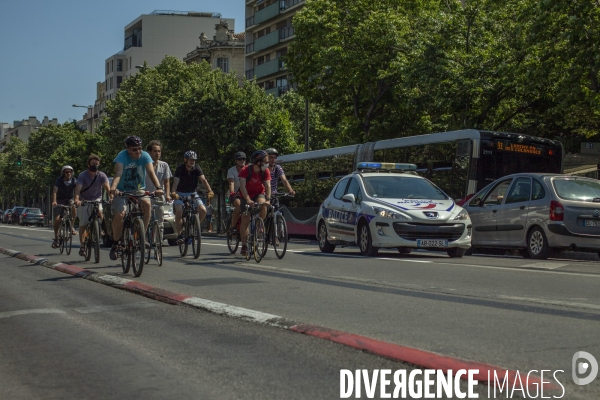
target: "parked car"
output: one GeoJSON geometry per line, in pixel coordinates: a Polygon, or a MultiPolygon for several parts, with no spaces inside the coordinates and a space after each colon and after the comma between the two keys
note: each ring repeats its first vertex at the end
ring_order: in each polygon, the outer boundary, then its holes
{"type": "Polygon", "coordinates": [[[8,208],[10,209],[5,210],[2,215],[2,223],[6,224],[9,223],[9,214],[10,216],[12,212],[12,208],[8,208]]]}
{"type": "Polygon", "coordinates": [[[14,224],[18,224],[19,222],[19,216],[26,207],[17,206],[13,208],[9,216],[9,222],[7,223],[14,224]]]}
{"type": "Polygon", "coordinates": [[[558,174],[523,173],[511,175],[498,179],[476,194],[464,207],[470,215],[473,225],[472,243],[474,248],[518,249],[524,258],[546,259],[552,251],[570,250],[600,252],[600,182],[595,179],[558,174]]]}
{"type": "Polygon", "coordinates": [[[45,217],[40,208],[25,208],[19,217],[19,225],[34,225],[43,226],[45,217]]]}
{"type": "Polygon", "coordinates": [[[462,257],[471,245],[471,223],[468,213],[460,207],[445,193],[431,182],[415,173],[416,164],[373,163],[369,162],[357,164],[357,170],[339,181],[320,207],[316,222],[320,251],[328,253],[333,252],[336,245],[357,244],[362,255],[372,256],[377,254],[378,248],[397,248],[402,254],[414,249],[444,250],[451,257],[462,257]]]}

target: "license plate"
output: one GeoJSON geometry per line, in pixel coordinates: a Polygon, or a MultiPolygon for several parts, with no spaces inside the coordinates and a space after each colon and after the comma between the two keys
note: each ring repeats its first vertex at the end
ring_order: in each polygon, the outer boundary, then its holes
{"type": "Polygon", "coordinates": [[[417,240],[417,247],[447,247],[448,245],[448,241],[446,240],[431,240],[427,239],[427,240],[426,240],[421,239],[417,240]]]}
{"type": "Polygon", "coordinates": [[[595,226],[600,226],[600,220],[584,220],[584,226],[592,226],[597,227],[595,226]]]}

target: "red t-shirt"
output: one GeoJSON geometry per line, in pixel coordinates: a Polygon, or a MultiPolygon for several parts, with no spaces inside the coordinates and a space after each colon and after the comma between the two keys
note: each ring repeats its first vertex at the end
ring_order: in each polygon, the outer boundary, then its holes
{"type": "MultiPolygon", "coordinates": [[[[253,168],[253,165],[247,165],[242,168],[237,176],[240,178],[246,179],[246,187],[249,197],[253,199],[256,195],[261,194],[265,194],[265,190],[264,181],[270,181],[271,177],[269,169],[263,172],[256,173],[255,171],[252,171],[252,175],[250,180],[247,179],[248,178],[249,168],[253,168]]],[[[241,190],[239,192],[241,195],[241,190]]]]}

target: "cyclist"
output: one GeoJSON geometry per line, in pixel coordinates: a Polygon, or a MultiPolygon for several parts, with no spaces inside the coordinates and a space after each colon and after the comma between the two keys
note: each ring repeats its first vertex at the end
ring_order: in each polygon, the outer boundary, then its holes
{"type": "MultiPolygon", "coordinates": [[[[253,153],[250,158],[250,164],[246,166],[239,172],[240,186],[237,196],[240,198],[240,207],[245,207],[246,204],[253,206],[255,202],[261,205],[260,214],[260,218],[265,219],[267,212],[267,206],[271,196],[271,189],[270,185],[271,179],[270,172],[268,168],[268,159],[267,152],[263,150],[258,150],[253,153]]],[[[242,244],[241,253],[244,257],[247,253],[247,245],[248,227],[250,220],[250,215],[243,215],[240,230],[241,240],[242,244]]]]}
{"type": "Polygon", "coordinates": [[[273,194],[277,193],[277,183],[280,178],[285,187],[288,191],[291,196],[295,195],[295,192],[286,177],[282,167],[275,163],[277,158],[278,154],[277,150],[273,148],[268,148],[270,149],[264,150],[267,152],[269,161],[269,169],[271,176],[271,193],[273,194]]]}
{"type": "MultiPolygon", "coordinates": [[[[100,157],[95,154],[91,154],[88,158],[87,164],[88,169],[79,174],[74,192],[74,201],[77,208],[77,216],[79,220],[80,249],[78,254],[85,257],[85,229],[87,221],[93,210],[93,206],[91,203],[81,208],[81,203],[80,198],[87,201],[97,201],[101,200],[103,187],[107,192],[110,190],[108,178],[104,172],[99,171],[100,161],[100,157]]],[[[100,203],[99,208],[99,216],[102,220],[102,206],[100,203]]]]}
{"type": "Polygon", "coordinates": [[[238,175],[246,163],[246,154],[240,150],[234,155],[235,165],[230,168],[227,173],[227,177],[230,195],[230,206],[235,208],[232,217],[231,224],[229,228],[232,233],[235,233],[236,225],[241,213],[240,200],[236,195],[239,189],[240,183],[238,175]]]}
{"type": "MultiPolygon", "coordinates": [[[[155,202],[162,203],[166,200],[167,202],[171,202],[170,189],[170,179],[172,175],[169,165],[165,162],[160,160],[162,152],[162,145],[160,141],[156,140],[152,140],[147,145],[147,151],[150,155],[153,161],[153,166],[155,174],[159,181],[163,185],[165,194],[162,198],[156,198],[152,200],[153,205],[155,202]]],[[[156,207],[156,215],[161,231],[163,230],[164,214],[162,207],[156,207]]],[[[145,181],[147,191],[153,192],[157,189],[147,173],[145,181]]]]}
{"type": "Polygon", "coordinates": [[[200,166],[196,164],[197,154],[191,150],[185,152],[184,157],[184,163],[178,166],[174,175],[173,188],[173,192],[177,194],[178,199],[174,201],[174,207],[176,218],[176,227],[178,234],[177,242],[180,244],[184,242],[184,237],[182,233],[183,225],[182,217],[183,211],[183,198],[194,194],[194,198],[193,205],[197,210],[200,221],[201,223],[206,215],[206,210],[202,201],[196,193],[199,181],[207,191],[208,202],[215,196],[209,185],[200,166]]]}
{"type": "MultiPolygon", "coordinates": [[[[115,174],[110,189],[110,194],[113,196],[119,192],[134,192],[146,189],[146,176],[148,175],[155,188],[155,194],[159,196],[164,194],[163,188],[154,171],[153,162],[151,157],[147,152],[142,150],[142,140],[137,136],[128,136],[125,141],[126,149],[120,152],[113,161],[115,164],[115,174]]],[[[127,207],[127,198],[121,197],[113,199],[112,203],[113,219],[112,224],[114,243],[110,252],[110,256],[111,260],[116,260],[118,250],[121,245],[120,240],[123,227],[123,221],[127,207]]],[[[147,229],[151,217],[150,200],[147,196],[138,199],[140,207],[143,213],[143,219],[144,227],[147,229]]]]}
{"type": "MultiPolygon", "coordinates": [[[[61,170],[61,176],[56,179],[53,190],[52,199],[52,203],[54,219],[53,223],[54,231],[54,238],[51,248],[58,248],[58,232],[60,224],[60,220],[65,210],[63,207],[58,207],[58,205],[66,206],[71,205],[72,220],[74,221],[76,217],[76,209],[73,203],[74,193],[76,185],[76,180],[73,175],[74,169],[69,165],[64,165],[61,170]]],[[[72,235],[76,235],[76,232],[73,226],[71,226],[72,235]]]]}

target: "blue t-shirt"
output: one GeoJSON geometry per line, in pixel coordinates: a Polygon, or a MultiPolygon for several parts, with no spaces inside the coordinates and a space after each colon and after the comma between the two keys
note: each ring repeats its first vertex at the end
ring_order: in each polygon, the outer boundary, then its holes
{"type": "Polygon", "coordinates": [[[113,161],[115,163],[119,163],[123,164],[123,173],[117,187],[118,190],[122,192],[134,192],[140,189],[145,189],[146,169],[146,165],[153,163],[151,156],[146,151],[142,151],[141,157],[139,159],[135,160],[131,158],[126,150],[122,150],[113,161]]]}

